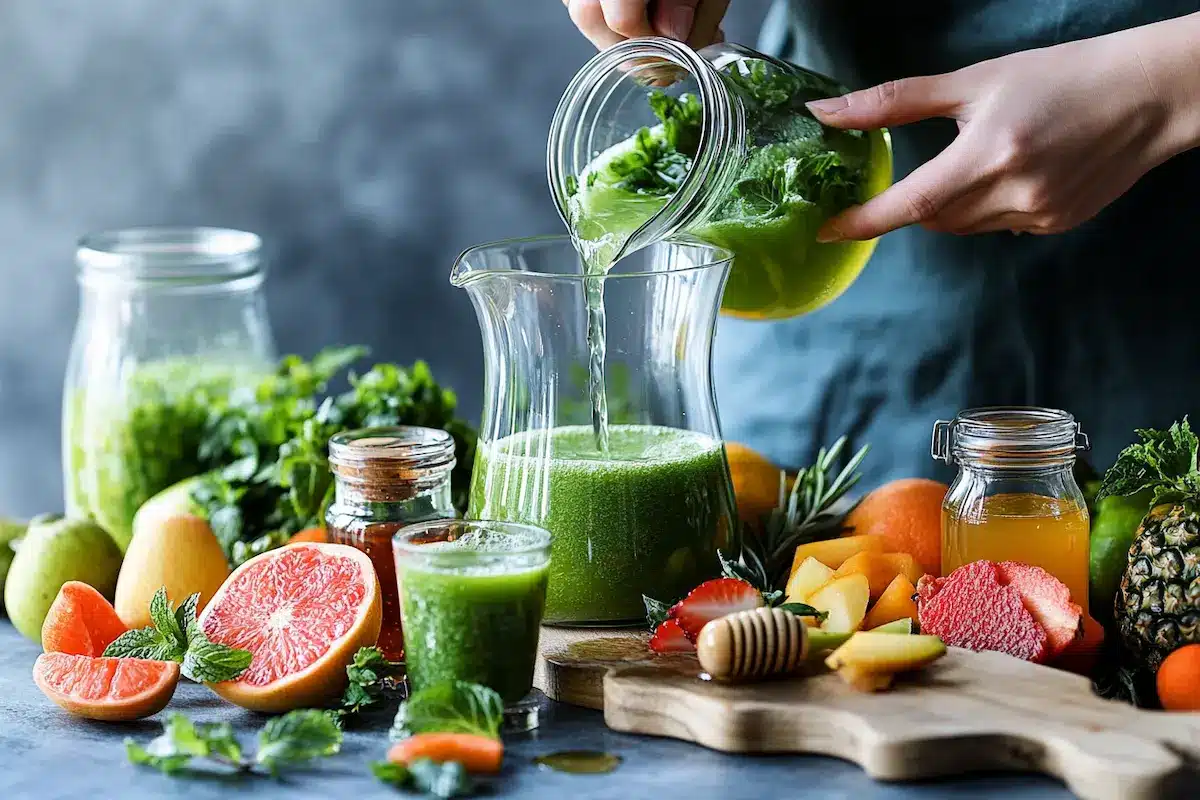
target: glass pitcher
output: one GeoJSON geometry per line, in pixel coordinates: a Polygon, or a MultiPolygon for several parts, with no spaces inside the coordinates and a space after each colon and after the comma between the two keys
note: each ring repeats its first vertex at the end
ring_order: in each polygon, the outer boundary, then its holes
{"type": "Polygon", "coordinates": [[[803,104],[847,91],[838,81],[738,45],[721,43],[697,51],[670,39],[649,37],[623,41],[597,54],[582,67],[565,91],[551,124],[547,152],[549,188],[564,222],[582,241],[614,258],[682,231],[733,252],[735,259],[722,301],[722,313],[749,319],[785,318],[810,312],[833,301],[858,277],[874,250],[876,241],[816,243],[816,233],[827,218],[886,189],[892,181],[892,155],[887,130],[843,131],[822,126],[803,104]]]}
{"type": "Polygon", "coordinates": [[[718,306],[730,263],[728,250],[685,240],[656,243],[623,259],[605,277],[588,277],[570,238],[561,236],[506,241],[469,249],[457,260],[450,281],[470,294],[482,330],[485,358],[485,403],[473,476],[468,517],[531,523],[550,530],[555,540],[544,621],[554,624],[645,624],[644,595],[670,603],[719,571],[717,549],[732,551],[738,544],[731,482],[722,442],[711,375],[711,349],[718,306]],[[607,399],[607,452],[602,452],[593,418],[593,352],[588,345],[589,282],[602,281],[607,324],[602,393],[607,399]]]}
{"type": "Polygon", "coordinates": [[[141,504],[158,492],[201,471],[198,455],[204,422],[212,405],[223,401],[235,388],[254,384],[272,369],[275,353],[261,289],[265,273],[257,234],[217,228],[143,228],[96,233],[81,240],[76,257],[82,299],[66,374],[63,405],[63,459],[64,491],[68,514],[93,517],[124,550],[131,539],[133,516],[141,504]]]}

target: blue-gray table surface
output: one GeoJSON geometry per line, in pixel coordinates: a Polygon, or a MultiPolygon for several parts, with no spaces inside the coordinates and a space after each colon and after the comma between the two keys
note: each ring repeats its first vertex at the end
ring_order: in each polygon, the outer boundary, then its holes
{"type": "MultiPolygon", "coordinates": [[[[820,756],[733,756],[668,739],[619,734],[606,728],[600,713],[547,701],[541,728],[535,733],[506,739],[506,766],[486,796],[541,798],[615,798],[626,800],[816,798],[871,800],[910,798],[1064,798],[1072,796],[1058,783],[1034,775],[987,775],[948,781],[896,784],[876,783],[853,764],[820,756]],[[618,754],[624,761],[613,774],[580,776],[551,772],[532,765],[532,757],[564,749],[594,749],[618,754]]],[[[373,779],[367,763],[384,755],[390,715],[379,714],[350,726],[341,754],[275,781],[265,777],[219,778],[170,778],[126,762],[122,741],[127,735],[146,742],[160,731],[159,717],[128,724],[105,724],[71,718],[44,698],[31,680],[31,668],[40,648],[21,638],[6,620],[0,619],[0,800],[76,798],[138,800],[142,798],[172,797],[193,800],[251,795],[260,800],[339,797],[380,798],[405,796],[373,779]]],[[[201,721],[228,720],[248,743],[265,718],[226,704],[204,688],[184,682],[178,689],[170,707],[201,721]]]]}

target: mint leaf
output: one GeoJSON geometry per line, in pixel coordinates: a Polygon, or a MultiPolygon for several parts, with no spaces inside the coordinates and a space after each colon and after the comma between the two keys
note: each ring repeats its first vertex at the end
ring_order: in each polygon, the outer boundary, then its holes
{"type": "Polygon", "coordinates": [[[173,775],[184,769],[191,760],[191,756],[179,754],[161,756],[153,754],[130,738],[125,738],[125,745],[127,758],[132,764],[148,766],[159,770],[167,775],[173,775]]]}
{"type": "Polygon", "coordinates": [[[176,624],[183,633],[184,643],[191,643],[192,628],[196,625],[199,591],[186,598],[175,611],[176,624]]]}
{"type": "Polygon", "coordinates": [[[131,739],[125,740],[127,757],[132,763],[153,767],[167,774],[175,774],[188,766],[193,758],[207,758],[239,769],[244,768],[241,749],[230,725],[226,723],[195,724],[181,713],[172,712],[163,723],[163,733],[154,739],[144,748],[131,739]]]}
{"type": "Polygon", "coordinates": [[[475,734],[497,739],[503,718],[503,701],[495,691],[485,686],[463,681],[454,681],[436,685],[416,692],[401,704],[389,735],[395,741],[420,733],[434,732],[475,734]]]}
{"type": "Polygon", "coordinates": [[[252,653],[247,650],[232,648],[222,644],[210,642],[206,637],[202,640],[195,638],[186,652],[181,665],[181,672],[191,680],[201,683],[216,683],[236,679],[247,669],[252,660],[252,653]]]}
{"type": "Polygon", "coordinates": [[[255,760],[256,764],[266,767],[275,776],[281,766],[301,764],[316,758],[337,754],[344,738],[332,715],[324,710],[302,709],[290,712],[267,722],[258,737],[259,745],[255,760]]]}
{"type": "Polygon", "coordinates": [[[183,655],[176,642],[167,640],[155,627],[128,630],[107,646],[103,653],[104,657],[145,659],[163,661],[180,661],[183,655]]]}
{"type": "Polygon", "coordinates": [[[403,669],[403,664],[399,662],[390,662],[377,647],[362,647],[355,654],[353,662],[347,666],[348,685],[343,694],[338,714],[343,715],[358,713],[368,706],[381,702],[388,688],[389,682],[399,677],[403,669]]]}
{"type": "Polygon", "coordinates": [[[153,596],[150,602],[149,612],[152,623],[165,640],[177,643],[181,651],[187,649],[187,641],[185,637],[183,628],[172,611],[165,586],[159,588],[153,596]]]}
{"type": "Polygon", "coordinates": [[[428,759],[418,759],[406,767],[412,783],[417,790],[438,798],[450,798],[468,795],[473,787],[469,776],[463,765],[458,762],[450,762],[436,763],[428,759]]]}

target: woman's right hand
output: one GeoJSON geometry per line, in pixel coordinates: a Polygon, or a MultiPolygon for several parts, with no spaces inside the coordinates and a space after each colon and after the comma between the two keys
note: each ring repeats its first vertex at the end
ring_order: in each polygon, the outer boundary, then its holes
{"type": "Polygon", "coordinates": [[[598,49],[603,50],[626,39],[647,36],[663,36],[687,43],[695,49],[724,40],[719,25],[728,4],[728,0],[563,0],[575,25],[598,49]]]}

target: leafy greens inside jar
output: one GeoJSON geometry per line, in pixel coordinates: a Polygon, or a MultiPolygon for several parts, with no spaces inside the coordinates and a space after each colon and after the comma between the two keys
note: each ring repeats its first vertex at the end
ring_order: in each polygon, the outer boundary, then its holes
{"type": "Polygon", "coordinates": [[[667,39],[629,39],[597,55],[580,71],[566,91],[552,123],[548,149],[548,168],[552,193],[591,273],[603,273],[625,253],[674,235],[687,234],[732,251],[736,256],[722,302],[723,313],[753,319],[782,318],[806,313],[833,301],[856,279],[874,250],[875,241],[816,243],[816,232],[827,219],[885,189],[891,183],[891,153],[887,131],[840,131],[820,124],[804,103],[847,91],[832,79],[736,45],[718,44],[697,52],[667,39]]]}

